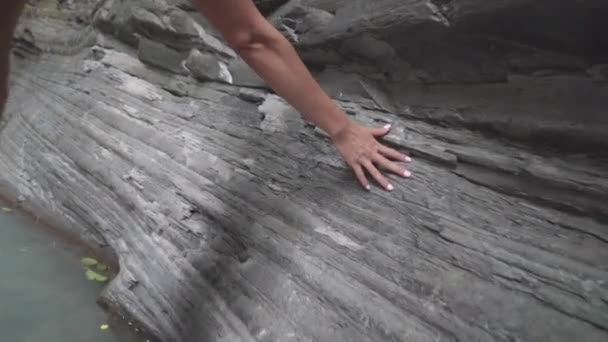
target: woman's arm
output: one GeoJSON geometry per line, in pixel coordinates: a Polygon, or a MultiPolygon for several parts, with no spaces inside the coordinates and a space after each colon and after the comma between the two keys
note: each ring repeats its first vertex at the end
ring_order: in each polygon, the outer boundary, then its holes
{"type": "Polygon", "coordinates": [[[196,6],[220,32],[228,43],[259,76],[263,78],[274,91],[285,99],[307,119],[325,131],[331,138],[364,187],[369,190],[369,185],[363,170],[365,169],[384,187],[390,191],[394,188],[376,168],[374,164],[382,165],[389,170],[405,177],[409,177],[409,172],[388,159],[392,158],[401,161],[410,161],[409,157],[378,143],[375,137],[387,134],[391,126],[370,129],[356,124],[345,113],[320,87],[301,60],[293,47],[259,12],[251,0],[193,0],[196,6]]]}

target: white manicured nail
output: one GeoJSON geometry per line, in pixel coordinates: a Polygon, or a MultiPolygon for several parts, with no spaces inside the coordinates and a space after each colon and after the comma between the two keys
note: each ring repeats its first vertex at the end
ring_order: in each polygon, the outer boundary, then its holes
{"type": "Polygon", "coordinates": [[[366,185],[365,188],[367,191],[370,191],[371,189],[370,185],[366,185]]]}
{"type": "Polygon", "coordinates": [[[389,130],[391,128],[391,124],[387,124],[383,127],[385,130],[389,130]]]}
{"type": "Polygon", "coordinates": [[[409,156],[405,156],[404,160],[406,161],[404,162],[411,162],[411,158],[409,156]]]}
{"type": "Polygon", "coordinates": [[[405,177],[409,177],[411,176],[411,172],[407,170],[406,169],[403,173],[404,178],[405,177]]]}
{"type": "Polygon", "coordinates": [[[390,184],[387,186],[387,190],[391,191],[395,189],[394,188],[392,184],[390,184]]]}

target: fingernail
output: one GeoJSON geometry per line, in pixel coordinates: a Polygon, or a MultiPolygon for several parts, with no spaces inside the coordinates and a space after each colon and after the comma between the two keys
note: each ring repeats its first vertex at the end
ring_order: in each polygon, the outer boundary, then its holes
{"type": "Polygon", "coordinates": [[[366,185],[365,188],[367,191],[370,191],[371,189],[370,185],[366,185]]]}
{"type": "Polygon", "coordinates": [[[404,178],[405,177],[409,177],[411,176],[411,172],[407,170],[406,169],[403,173],[404,178]]]}
{"type": "Polygon", "coordinates": [[[404,162],[411,162],[411,158],[409,156],[405,156],[404,160],[406,161],[404,162]]]}
{"type": "Polygon", "coordinates": [[[391,128],[391,124],[387,124],[383,127],[385,130],[389,130],[391,128]]]}
{"type": "Polygon", "coordinates": [[[392,184],[390,184],[387,186],[387,190],[391,191],[395,189],[394,188],[392,184]]]}

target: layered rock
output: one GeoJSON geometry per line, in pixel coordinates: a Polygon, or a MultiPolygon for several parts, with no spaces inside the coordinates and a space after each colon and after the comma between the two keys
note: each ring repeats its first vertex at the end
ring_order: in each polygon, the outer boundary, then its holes
{"type": "MultiPolygon", "coordinates": [[[[560,15],[539,16],[533,1],[345,1],[313,0],[274,2],[264,9],[273,23],[295,43],[325,89],[356,120],[368,124],[393,123],[394,128],[384,141],[414,156],[412,180],[396,180],[393,193],[361,191],[350,171],[319,130],[302,121],[297,112],[273,93],[227,46],[186,1],[141,0],[78,2],[58,9],[43,1],[29,8],[18,29],[9,102],[0,133],[0,182],[3,192],[43,218],[115,257],[119,272],[103,292],[101,302],[161,341],[605,341],[608,336],[608,176],[605,127],[606,75],[601,44],[583,44],[579,36],[545,31],[560,15]],[[490,28],[493,21],[527,17],[537,19],[536,25],[490,28]]],[[[584,13],[604,13],[603,2],[588,0],[569,6],[601,35],[600,23],[584,13]]]]}
{"type": "Polygon", "coordinates": [[[606,77],[597,75],[608,57],[607,26],[602,20],[608,13],[608,3],[590,0],[575,4],[568,1],[536,1],[520,0],[498,1],[457,1],[385,0],[369,2],[361,1],[311,1],[300,1],[277,19],[279,25],[291,28],[291,40],[299,44],[303,56],[311,64],[324,66],[328,64],[345,65],[344,60],[355,60],[368,66],[355,71],[380,80],[393,103],[395,113],[409,115],[410,108],[416,118],[472,128],[484,127],[513,139],[545,145],[548,139],[560,148],[581,152],[602,152],[608,145],[608,121],[603,109],[607,106],[606,77]],[[315,22],[313,30],[307,22],[315,22]],[[429,102],[441,102],[435,106],[429,102]]]}

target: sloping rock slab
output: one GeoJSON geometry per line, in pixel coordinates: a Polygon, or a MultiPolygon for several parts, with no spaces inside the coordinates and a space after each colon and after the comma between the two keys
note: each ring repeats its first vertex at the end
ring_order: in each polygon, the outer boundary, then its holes
{"type": "MultiPolygon", "coordinates": [[[[199,83],[192,77],[165,73],[140,61],[134,48],[109,42],[64,57],[47,53],[15,59],[10,98],[0,133],[0,191],[44,218],[118,258],[119,273],[104,290],[100,301],[161,341],[577,341],[607,341],[608,335],[608,215],[606,207],[606,165],[603,161],[559,154],[541,156],[530,150],[486,138],[468,131],[405,120],[422,114],[396,115],[381,91],[359,77],[356,94],[342,93],[341,104],[360,122],[371,123],[392,122],[395,128],[385,140],[394,146],[413,151],[412,179],[394,179],[395,190],[390,193],[381,190],[363,191],[332,146],[310,126],[302,122],[295,111],[267,90],[213,82],[199,83]]],[[[174,8],[159,1],[151,13],[170,13],[174,8]]],[[[163,32],[187,37],[161,20],[163,32]]],[[[136,18],[138,24],[158,22],[150,16],[136,18]]],[[[342,87],[338,81],[325,87],[342,87]]]]}

